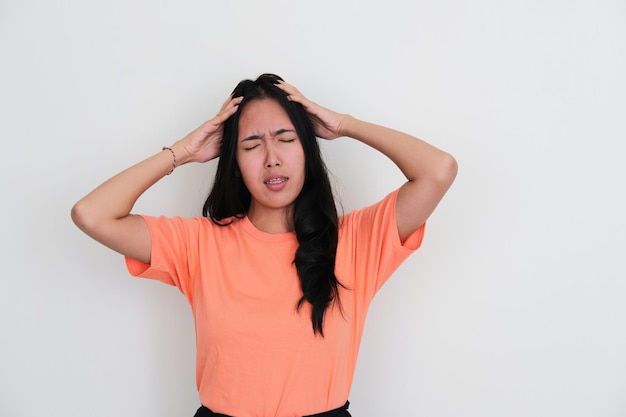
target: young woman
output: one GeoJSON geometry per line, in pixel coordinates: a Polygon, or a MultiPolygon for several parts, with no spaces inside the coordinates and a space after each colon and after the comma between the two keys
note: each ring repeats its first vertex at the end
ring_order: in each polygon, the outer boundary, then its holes
{"type": "Polygon", "coordinates": [[[348,416],[348,399],[366,313],[375,294],[398,266],[421,244],[426,221],[453,182],[458,169],[452,156],[410,135],[333,112],[307,99],[295,88],[274,75],[265,74],[254,80],[245,80],[239,83],[218,114],[182,139],[149,158],[112,177],[74,205],[71,218],[86,234],[125,256],[130,274],[155,279],[178,287],[192,307],[197,337],[197,383],[201,405],[195,416],[279,417],[324,416],[348,416]],[[389,157],[405,175],[408,181],[376,204],[338,217],[325,165],[321,159],[317,137],[329,140],[344,136],[351,137],[372,147],[389,157]],[[163,177],[185,163],[209,161],[220,157],[213,188],[204,206],[203,217],[191,218],[142,216],[129,213],[141,194],[163,177]]]}

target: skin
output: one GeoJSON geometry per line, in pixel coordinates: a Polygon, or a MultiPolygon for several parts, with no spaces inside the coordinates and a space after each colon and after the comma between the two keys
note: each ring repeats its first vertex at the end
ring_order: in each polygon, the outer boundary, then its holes
{"type": "Polygon", "coordinates": [[[242,112],[239,123],[239,134],[236,158],[244,183],[251,194],[251,203],[247,216],[258,229],[270,233],[280,233],[292,230],[291,220],[293,204],[303,187],[305,175],[305,157],[301,142],[289,117],[279,103],[274,100],[265,99],[251,101],[242,112]]]}
{"type": "Polygon", "coordinates": [[[289,94],[289,99],[301,103],[312,120],[317,136],[329,140],[344,136],[359,140],[384,154],[394,162],[408,180],[400,189],[396,205],[397,226],[401,241],[405,241],[407,237],[425,223],[454,181],[458,169],[456,161],[451,155],[417,138],[402,132],[360,120],[346,114],[340,114],[325,108],[309,100],[294,86],[282,82],[278,85],[289,94]]]}
{"type": "MultiPolygon", "coordinates": [[[[289,95],[289,99],[302,104],[313,123],[317,137],[329,140],[344,136],[357,140],[381,152],[393,161],[403,173],[407,180],[400,188],[396,209],[398,232],[402,242],[426,221],[451,185],[457,173],[457,164],[452,156],[421,140],[405,133],[363,121],[346,114],[341,114],[325,108],[306,98],[299,90],[281,81],[278,86],[289,95]]],[[[237,157],[245,183],[249,188],[253,197],[249,215],[255,226],[272,234],[290,230],[290,210],[300,182],[300,163],[298,152],[283,150],[292,145],[301,149],[299,142],[284,143],[279,140],[287,134],[276,135],[277,130],[288,128],[279,111],[270,111],[271,99],[251,104],[244,109],[240,123],[240,143],[249,136],[264,134],[259,141],[261,157],[254,150],[249,154],[238,147],[237,157]],[[270,193],[259,184],[259,179],[266,179],[266,171],[289,177],[286,185],[278,193],[270,193]]],[[[78,227],[91,237],[121,254],[149,263],[151,258],[151,239],[147,225],[141,217],[130,213],[138,197],[172,169],[172,154],[167,150],[158,153],[110,178],[76,203],[72,209],[72,218],[78,227]]],[[[217,115],[172,145],[179,166],[192,162],[206,162],[218,157],[223,130],[223,124],[237,109],[242,98],[228,98],[217,115]]]]}

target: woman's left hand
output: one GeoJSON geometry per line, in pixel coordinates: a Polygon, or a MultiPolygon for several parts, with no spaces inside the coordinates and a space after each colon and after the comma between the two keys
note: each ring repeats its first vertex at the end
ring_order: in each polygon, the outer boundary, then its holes
{"type": "Polygon", "coordinates": [[[308,99],[295,87],[283,81],[279,81],[276,85],[288,94],[288,99],[292,101],[300,103],[308,114],[313,125],[316,136],[324,139],[331,140],[344,135],[342,129],[345,119],[350,116],[332,111],[317,104],[308,99]]]}

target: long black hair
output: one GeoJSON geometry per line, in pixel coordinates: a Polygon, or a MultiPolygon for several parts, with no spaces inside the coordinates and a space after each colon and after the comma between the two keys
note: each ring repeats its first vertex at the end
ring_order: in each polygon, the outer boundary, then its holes
{"type": "Polygon", "coordinates": [[[298,311],[306,301],[312,305],[311,321],[314,333],[323,336],[323,323],[327,308],[339,301],[338,288],[341,284],[335,274],[335,265],[338,235],[338,216],[327,169],[322,159],[320,150],[313,126],[304,108],[298,103],[289,100],[286,93],[275,85],[283,79],[274,74],[263,74],[255,80],[243,80],[234,89],[232,97],[243,97],[238,109],[224,124],[223,140],[217,170],[213,187],[203,206],[203,216],[209,217],[219,225],[229,225],[223,221],[233,217],[245,217],[251,202],[251,196],[241,177],[236,159],[239,121],[243,109],[253,100],[272,99],[278,102],[285,110],[294,126],[303,148],[305,157],[305,178],[302,190],[294,202],[293,213],[293,225],[299,245],[293,261],[296,267],[303,293],[297,304],[298,311]]]}

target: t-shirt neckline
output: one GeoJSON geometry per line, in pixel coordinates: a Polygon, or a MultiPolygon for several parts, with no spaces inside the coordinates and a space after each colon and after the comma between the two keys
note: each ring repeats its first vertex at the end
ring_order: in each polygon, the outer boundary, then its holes
{"type": "Polygon", "coordinates": [[[274,234],[261,231],[262,230],[257,229],[247,216],[246,216],[241,219],[242,229],[255,238],[267,242],[272,243],[289,242],[293,242],[297,241],[297,238],[295,232],[291,232],[279,233],[274,234]]]}

